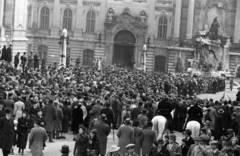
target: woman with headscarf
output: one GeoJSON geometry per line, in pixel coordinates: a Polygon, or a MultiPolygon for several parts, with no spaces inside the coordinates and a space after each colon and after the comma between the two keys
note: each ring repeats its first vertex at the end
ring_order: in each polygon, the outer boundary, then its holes
{"type": "Polygon", "coordinates": [[[89,137],[86,134],[86,128],[82,126],[80,126],[79,129],[79,133],[77,134],[73,153],[76,156],[87,156],[87,149],[89,141],[89,137]]]}
{"type": "Polygon", "coordinates": [[[24,154],[24,150],[26,147],[28,136],[28,131],[30,124],[29,120],[27,118],[27,113],[25,112],[23,112],[22,117],[18,119],[18,124],[17,126],[18,134],[17,147],[19,148],[18,153],[20,154],[21,152],[22,156],[24,154]]]}
{"type": "Polygon", "coordinates": [[[100,153],[100,144],[99,140],[97,136],[97,131],[96,129],[92,129],[94,130],[90,131],[89,136],[88,151],[88,156],[98,156],[100,153]]]}

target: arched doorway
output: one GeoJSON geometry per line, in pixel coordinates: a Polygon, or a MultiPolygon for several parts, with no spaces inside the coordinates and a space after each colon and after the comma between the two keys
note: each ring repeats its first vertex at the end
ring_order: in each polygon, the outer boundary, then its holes
{"type": "Polygon", "coordinates": [[[119,65],[125,67],[133,68],[134,61],[134,57],[135,45],[136,41],[135,37],[131,32],[126,30],[122,30],[117,33],[114,38],[114,45],[113,60],[113,64],[119,65]]]}
{"type": "Polygon", "coordinates": [[[155,58],[155,62],[154,71],[157,72],[163,72],[164,73],[165,72],[166,64],[166,57],[164,56],[156,56],[155,58]]]}

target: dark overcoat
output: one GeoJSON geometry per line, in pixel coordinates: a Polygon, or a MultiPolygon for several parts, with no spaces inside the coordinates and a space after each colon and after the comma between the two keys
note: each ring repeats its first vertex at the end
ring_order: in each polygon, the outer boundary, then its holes
{"type": "Polygon", "coordinates": [[[110,108],[104,108],[102,109],[100,114],[105,114],[107,118],[108,119],[104,122],[109,125],[110,128],[111,126],[111,124],[114,123],[114,113],[112,109],[110,108]]]}
{"type": "Polygon", "coordinates": [[[128,125],[121,125],[118,131],[117,135],[119,139],[118,147],[120,147],[119,153],[122,155],[123,155],[128,151],[125,148],[127,145],[134,142],[134,134],[133,134],[134,132],[132,127],[128,125]]]}
{"type": "Polygon", "coordinates": [[[101,155],[105,155],[106,154],[107,144],[107,136],[108,136],[110,132],[110,128],[106,123],[99,121],[101,122],[99,122],[95,124],[94,125],[94,129],[98,130],[97,131],[98,138],[100,143],[100,153],[101,155]]]}
{"type": "Polygon", "coordinates": [[[18,132],[17,147],[22,148],[20,149],[25,149],[26,147],[28,136],[28,131],[30,124],[29,120],[25,118],[22,117],[18,119],[18,123],[17,128],[18,132]]]}
{"type": "Polygon", "coordinates": [[[150,153],[150,148],[152,147],[153,143],[156,139],[156,133],[150,128],[146,128],[148,129],[144,129],[142,132],[141,138],[142,144],[142,155],[148,155],[149,151],[150,153]]]}
{"type": "Polygon", "coordinates": [[[77,134],[79,130],[79,125],[82,124],[83,124],[83,111],[81,107],[81,105],[76,105],[78,106],[74,106],[72,113],[72,122],[71,129],[73,132],[73,133],[77,134]]]}
{"type": "Polygon", "coordinates": [[[7,119],[6,117],[2,117],[1,119],[0,117],[0,148],[4,150],[10,150],[12,149],[14,134],[14,124],[13,119],[7,119]]]}
{"type": "Polygon", "coordinates": [[[47,132],[53,132],[54,128],[54,122],[56,119],[57,113],[55,107],[51,104],[47,104],[49,105],[45,105],[43,109],[43,114],[45,122],[45,128],[47,132]]]}
{"type": "Polygon", "coordinates": [[[62,125],[63,113],[61,108],[57,107],[55,107],[57,112],[56,120],[54,120],[54,130],[62,130],[62,125]]]}
{"type": "Polygon", "coordinates": [[[62,131],[63,133],[67,133],[68,132],[69,122],[70,120],[71,122],[71,114],[72,116],[71,108],[69,106],[65,105],[62,107],[63,116],[62,125],[62,131]]]}

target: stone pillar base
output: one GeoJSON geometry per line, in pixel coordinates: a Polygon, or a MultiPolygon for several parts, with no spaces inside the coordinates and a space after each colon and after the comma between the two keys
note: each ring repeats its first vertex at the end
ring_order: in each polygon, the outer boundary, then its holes
{"type": "Polygon", "coordinates": [[[51,31],[51,36],[60,36],[59,32],[60,32],[58,28],[52,28],[51,31]]]}
{"type": "Polygon", "coordinates": [[[83,30],[81,29],[77,29],[79,30],[75,30],[74,33],[74,38],[82,38],[82,36],[83,30]]]}
{"type": "Polygon", "coordinates": [[[1,39],[5,38],[5,28],[0,26],[0,37],[1,39]]]}

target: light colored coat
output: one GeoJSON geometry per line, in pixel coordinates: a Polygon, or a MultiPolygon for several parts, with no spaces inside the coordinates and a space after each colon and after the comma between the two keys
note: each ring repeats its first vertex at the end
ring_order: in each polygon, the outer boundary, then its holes
{"type": "Polygon", "coordinates": [[[189,156],[212,156],[213,154],[212,149],[211,151],[210,147],[206,146],[204,149],[200,149],[199,146],[195,146],[192,151],[191,155],[189,156]]]}
{"type": "Polygon", "coordinates": [[[15,116],[15,120],[17,120],[22,117],[22,112],[25,108],[25,104],[22,102],[20,101],[18,101],[14,103],[14,113],[13,113],[15,116]]]}
{"type": "Polygon", "coordinates": [[[133,143],[134,139],[134,132],[132,127],[128,125],[121,125],[119,128],[117,135],[119,139],[118,147],[120,147],[119,153],[122,155],[123,155],[127,152],[125,148],[128,144],[133,143]]]}
{"type": "Polygon", "coordinates": [[[47,134],[45,129],[39,126],[37,127],[32,128],[29,136],[29,143],[32,155],[33,156],[42,156],[43,153],[42,153],[44,146],[44,144],[47,139],[47,134]]]}

